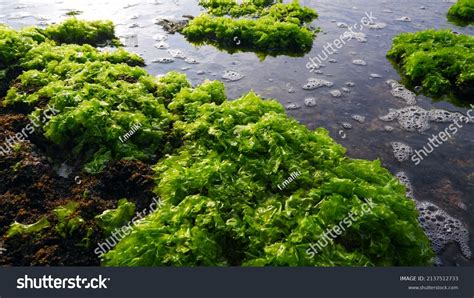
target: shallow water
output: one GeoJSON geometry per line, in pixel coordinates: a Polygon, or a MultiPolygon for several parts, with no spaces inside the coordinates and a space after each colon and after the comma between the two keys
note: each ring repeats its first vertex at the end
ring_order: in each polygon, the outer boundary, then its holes
{"type": "MultiPolygon", "coordinates": [[[[143,56],[147,64],[146,69],[154,75],[160,75],[172,70],[185,72],[192,84],[198,84],[205,79],[218,79],[225,82],[229,98],[236,98],[251,89],[266,98],[277,98],[288,110],[288,114],[310,128],[325,127],[336,140],[348,149],[348,155],[355,158],[380,159],[385,167],[394,173],[404,171],[411,182],[416,200],[431,202],[465,225],[471,236],[468,243],[470,250],[474,250],[474,216],[472,199],[474,194],[474,159],[471,153],[474,149],[473,124],[466,124],[449,140],[437,148],[418,165],[409,160],[399,162],[392,151],[392,142],[400,142],[408,145],[415,151],[426,145],[428,138],[448,127],[450,123],[429,122],[431,127],[421,132],[403,130],[397,121],[385,122],[378,118],[389,113],[389,109],[400,109],[408,106],[404,100],[393,96],[386,81],[390,79],[399,80],[399,76],[385,56],[391,45],[391,38],[401,32],[411,32],[432,28],[451,28],[457,32],[472,35],[474,27],[459,27],[448,22],[445,15],[452,3],[441,0],[431,1],[414,0],[408,1],[357,0],[353,1],[331,0],[301,0],[300,2],[317,10],[319,17],[313,24],[321,28],[310,53],[298,58],[282,56],[268,57],[262,62],[254,53],[237,53],[232,55],[210,46],[196,47],[188,43],[181,34],[168,35],[153,21],[157,17],[162,16],[179,18],[183,15],[197,15],[201,10],[196,0],[86,1],[13,1],[0,0],[0,21],[16,28],[28,25],[45,25],[65,19],[67,11],[78,10],[84,12],[78,17],[86,19],[112,19],[117,26],[116,32],[133,45],[127,49],[143,56]],[[333,41],[347,30],[341,23],[352,25],[371,11],[376,23],[386,23],[384,28],[355,30],[365,34],[366,42],[360,42],[354,38],[324,62],[318,73],[311,73],[306,67],[309,57],[314,57],[321,53],[325,44],[333,41]],[[323,79],[335,83],[330,87],[325,86],[312,90],[303,89],[309,78],[323,79]],[[170,63],[152,63],[156,59],[172,57],[179,48],[187,60],[176,57],[170,63]],[[245,76],[236,80],[223,79],[225,72],[234,71],[245,76]],[[365,61],[367,65],[353,64],[358,59],[365,61]],[[347,86],[346,82],[353,82],[355,86],[347,86]],[[409,22],[396,19],[409,19],[409,22]]],[[[444,265],[474,265],[474,260],[466,258],[461,252],[459,245],[452,243],[446,246],[439,258],[444,265]]],[[[440,109],[466,114],[467,108],[457,107],[447,102],[435,102],[424,96],[417,96],[417,105],[425,110],[440,109]]]]}

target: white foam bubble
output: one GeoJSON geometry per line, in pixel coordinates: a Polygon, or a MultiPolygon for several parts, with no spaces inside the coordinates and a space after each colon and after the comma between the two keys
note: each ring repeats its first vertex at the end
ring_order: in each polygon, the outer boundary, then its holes
{"type": "Polygon", "coordinates": [[[295,110],[301,108],[298,104],[294,103],[292,103],[288,105],[287,104],[286,109],[291,110],[295,110]]]}
{"type": "Polygon", "coordinates": [[[384,128],[384,129],[386,132],[390,132],[394,130],[394,127],[393,127],[389,125],[385,125],[384,128]]]}
{"type": "Polygon", "coordinates": [[[199,64],[199,63],[196,59],[191,57],[187,57],[185,60],[186,63],[191,64],[199,64]]]}
{"type": "Polygon", "coordinates": [[[394,80],[387,80],[386,82],[391,88],[391,94],[395,97],[403,99],[409,105],[414,105],[417,103],[416,98],[416,94],[411,91],[407,89],[401,84],[398,82],[394,80]]]}
{"type": "Polygon", "coordinates": [[[365,33],[361,32],[357,32],[347,31],[343,34],[346,36],[350,39],[354,38],[355,39],[360,42],[363,43],[367,42],[367,38],[365,33]]]}
{"type": "Polygon", "coordinates": [[[418,106],[409,106],[404,108],[396,110],[397,109],[389,109],[389,113],[383,116],[379,117],[380,120],[389,122],[397,119],[402,129],[413,132],[415,131],[422,132],[430,128],[430,121],[446,123],[444,122],[454,122],[456,121],[465,123],[470,122],[468,117],[458,112],[451,112],[440,109],[435,109],[428,111],[418,106]]]}
{"type": "Polygon", "coordinates": [[[400,142],[391,142],[391,144],[394,156],[399,162],[402,162],[408,160],[409,158],[413,153],[413,149],[407,144],[400,142]]]}
{"type": "MultiPolygon", "coordinates": [[[[400,172],[396,174],[401,184],[405,185],[407,192],[407,196],[415,201],[417,209],[419,213],[419,222],[425,233],[430,240],[434,251],[438,256],[447,244],[454,242],[458,244],[464,256],[469,259],[472,257],[472,253],[469,247],[469,231],[461,221],[453,217],[433,203],[426,201],[419,202],[414,199],[414,194],[412,185],[408,177],[405,172],[400,172]]],[[[441,264],[439,257],[434,260],[438,260],[438,263],[441,264]]]]}
{"type": "Polygon", "coordinates": [[[163,34],[154,34],[152,38],[157,41],[163,41],[167,40],[167,35],[163,34]]]}
{"type": "Polygon", "coordinates": [[[421,202],[417,202],[417,208],[419,212],[419,221],[429,239],[431,240],[434,251],[439,254],[448,243],[454,242],[458,243],[462,253],[466,258],[471,259],[472,253],[468,245],[469,241],[469,232],[468,230],[461,221],[451,216],[446,212],[434,204],[426,201],[421,202]]]}
{"type": "Polygon", "coordinates": [[[398,118],[398,122],[402,129],[412,132],[417,131],[422,132],[430,128],[428,112],[420,107],[416,106],[410,106],[398,110],[390,109],[388,114],[379,118],[383,121],[392,121],[398,118]]]}
{"type": "Polygon", "coordinates": [[[342,92],[340,90],[336,89],[332,90],[331,89],[330,93],[332,96],[338,98],[336,97],[340,97],[342,96],[342,92]]]}
{"type": "Polygon", "coordinates": [[[364,60],[360,59],[355,59],[351,62],[356,65],[366,66],[367,64],[364,60]]]}
{"type": "Polygon", "coordinates": [[[353,127],[351,123],[347,122],[342,122],[341,124],[343,128],[347,129],[351,129],[353,127]]]}
{"type": "Polygon", "coordinates": [[[186,58],[185,54],[179,49],[172,49],[168,50],[168,52],[173,58],[184,59],[186,58]]]}
{"type": "Polygon", "coordinates": [[[294,93],[296,92],[293,86],[289,83],[286,85],[288,89],[287,90],[288,93],[294,93]]]}
{"type": "Polygon", "coordinates": [[[369,29],[379,30],[384,28],[388,25],[385,23],[382,22],[378,23],[373,23],[368,25],[369,29]]]}
{"type": "Polygon", "coordinates": [[[305,84],[301,87],[306,90],[311,90],[319,88],[323,86],[330,87],[332,87],[334,84],[331,82],[326,80],[314,78],[309,78],[306,84],[305,84]]]}
{"type": "Polygon", "coordinates": [[[396,173],[396,176],[399,180],[401,184],[405,186],[406,190],[406,196],[409,198],[414,199],[414,192],[413,187],[406,173],[402,171],[396,173]]]}
{"type": "Polygon", "coordinates": [[[167,49],[169,48],[169,44],[163,41],[161,41],[159,42],[154,44],[154,47],[158,49],[167,49]]]}
{"type": "Polygon", "coordinates": [[[245,75],[242,74],[236,71],[232,70],[226,70],[223,75],[222,78],[227,80],[230,81],[237,81],[243,78],[245,75]]]}
{"type": "Polygon", "coordinates": [[[355,114],[351,116],[352,119],[360,123],[364,123],[366,118],[363,116],[356,114],[355,114]]]}
{"type": "Polygon", "coordinates": [[[428,112],[429,120],[431,121],[444,123],[457,121],[458,122],[470,122],[470,118],[458,112],[450,112],[445,110],[439,109],[433,109],[428,112]]]}
{"type": "Polygon", "coordinates": [[[403,16],[401,17],[396,19],[397,21],[410,22],[411,22],[411,18],[407,16],[403,16]]]}
{"type": "Polygon", "coordinates": [[[316,99],[317,98],[311,97],[307,97],[309,98],[305,98],[304,101],[305,106],[312,107],[316,105],[317,104],[316,99]]]}
{"type": "Polygon", "coordinates": [[[159,58],[152,60],[152,63],[171,63],[175,61],[175,59],[170,57],[162,57],[164,58],[159,58]]]}

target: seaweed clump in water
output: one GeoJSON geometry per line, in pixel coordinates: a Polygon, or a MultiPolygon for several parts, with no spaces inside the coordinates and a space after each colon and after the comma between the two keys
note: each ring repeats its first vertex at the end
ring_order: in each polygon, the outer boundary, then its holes
{"type": "Polygon", "coordinates": [[[422,86],[422,90],[425,94],[438,97],[444,95],[453,96],[463,100],[472,100],[474,93],[474,37],[461,34],[456,34],[449,30],[435,30],[431,29],[414,33],[402,33],[395,37],[393,41],[392,48],[388,51],[387,56],[398,64],[400,70],[409,84],[414,86],[418,85],[422,86]]]}
{"type": "Polygon", "coordinates": [[[448,19],[449,19],[458,24],[463,26],[474,23],[474,0],[459,0],[449,9],[448,14],[448,19]]]}
{"type": "Polygon", "coordinates": [[[211,0],[209,1],[201,1],[201,5],[208,9],[207,13],[202,14],[190,21],[188,25],[182,31],[189,41],[199,44],[211,44],[230,53],[241,51],[249,51],[256,52],[259,57],[263,58],[268,55],[274,56],[284,54],[294,56],[300,56],[307,52],[311,49],[316,30],[307,25],[317,17],[317,13],[311,9],[300,5],[296,0],[290,3],[285,4],[272,1],[248,0],[240,4],[233,0],[211,0]]]}
{"type": "MultiPolygon", "coordinates": [[[[79,160],[83,157],[90,172],[101,172],[109,160],[140,159],[155,165],[156,193],[162,200],[161,208],[148,216],[106,256],[105,265],[238,265],[251,266],[428,265],[433,255],[428,239],[418,224],[414,202],[406,198],[405,189],[378,161],[355,160],[345,157],[345,149],[334,141],[324,129],[312,131],[287,116],[283,107],[276,100],[263,100],[252,92],[235,101],[227,101],[223,83],[209,80],[193,88],[183,74],[172,72],[158,79],[135,65],[143,62],[140,58],[121,49],[111,52],[101,52],[89,45],[60,45],[47,38],[17,59],[23,72],[13,84],[4,101],[7,106],[27,105],[36,117],[50,104],[58,111],[40,127],[45,138],[67,149],[79,160]],[[301,174],[282,191],[277,185],[296,170],[301,174]],[[339,235],[317,250],[312,247],[325,238],[330,230],[339,235]],[[120,138],[136,123],[141,123],[140,129],[124,143],[120,138]],[[356,213],[357,218],[347,222],[343,221],[356,213]],[[343,222],[344,230],[332,230],[343,222]]],[[[53,209],[58,221],[55,234],[70,235],[80,231],[80,242],[87,248],[94,238],[94,228],[85,225],[91,221],[73,204],[53,209]]],[[[133,213],[130,205],[127,210],[116,210],[111,216],[99,218],[97,224],[109,230],[125,221],[133,213]]]]}
{"type": "Polygon", "coordinates": [[[39,44],[47,40],[59,44],[88,44],[93,46],[104,45],[108,43],[115,45],[119,45],[119,41],[115,36],[113,23],[110,21],[85,21],[74,18],[70,18],[62,23],[50,26],[45,29],[33,27],[27,27],[17,31],[0,23],[0,96],[3,96],[10,82],[23,70],[19,60],[23,59],[27,52],[39,44]]]}
{"type": "Polygon", "coordinates": [[[106,44],[106,43],[111,41],[116,44],[119,43],[115,36],[113,22],[108,20],[85,21],[74,18],[69,18],[69,19],[57,25],[48,26],[44,31],[44,35],[60,44],[64,43],[69,44],[89,44],[95,46],[106,44]]]}

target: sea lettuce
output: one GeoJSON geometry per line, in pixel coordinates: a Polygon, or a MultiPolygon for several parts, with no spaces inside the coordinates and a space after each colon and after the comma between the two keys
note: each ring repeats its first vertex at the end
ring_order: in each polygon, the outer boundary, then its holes
{"type": "Polygon", "coordinates": [[[414,33],[403,33],[396,36],[393,40],[392,48],[388,51],[387,56],[395,62],[399,67],[400,71],[405,77],[410,85],[414,86],[418,85],[422,86],[422,90],[425,94],[434,96],[449,95],[453,94],[461,99],[472,100],[474,93],[474,37],[461,34],[454,34],[450,29],[442,30],[435,30],[431,29],[414,33]]]}
{"type": "MultiPolygon", "coordinates": [[[[263,100],[251,91],[235,101],[227,101],[223,83],[207,81],[192,87],[184,74],[172,72],[158,79],[139,67],[142,59],[123,50],[102,53],[90,45],[62,44],[29,28],[27,40],[32,44],[11,60],[23,71],[12,84],[2,104],[30,113],[31,119],[39,119],[45,110],[54,107],[55,114],[41,122],[38,131],[53,143],[67,149],[85,165],[85,169],[93,173],[101,171],[111,159],[140,159],[154,164],[156,186],[154,190],[162,203],[159,209],[139,222],[130,234],[105,256],[104,265],[144,266],[159,265],[190,266],[356,266],[421,265],[430,264],[433,253],[428,239],[419,226],[414,202],[405,196],[405,188],[377,161],[354,160],[345,156],[345,149],[331,138],[325,129],[310,130],[285,114],[285,110],[276,100],[263,100]],[[316,253],[311,254],[310,246],[322,238],[323,233],[346,218],[350,212],[360,212],[369,201],[372,206],[370,212],[364,213],[333,241],[316,253]],[[280,184],[296,171],[299,176],[281,189],[280,184]],[[131,134],[134,124],[141,124],[131,134]]],[[[63,238],[87,229],[85,236],[78,245],[89,246],[93,231],[77,213],[78,204],[74,202],[54,209],[58,221],[55,229],[63,238]]],[[[258,9],[262,15],[260,20],[276,18],[282,9],[285,26],[294,27],[309,18],[302,11],[275,4],[275,12],[266,6],[258,9]],[[291,17],[294,11],[298,17],[291,17]]],[[[99,217],[107,231],[130,216],[132,207],[123,201],[117,209],[99,217]]],[[[273,32],[286,40],[288,31],[273,32]]],[[[470,80],[469,73],[463,73],[459,80],[470,80]]],[[[408,46],[415,51],[418,44],[408,46]]]]}
{"type": "Polygon", "coordinates": [[[100,172],[109,160],[115,158],[129,158],[147,160],[154,158],[157,152],[165,152],[167,147],[167,138],[174,116],[166,109],[165,104],[182,88],[190,86],[185,77],[176,73],[171,73],[159,79],[151,76],[142,68],[135,66],[144,62],[139,56],[120,50],[109,52],[101,52],[89,45],[57,45],[53,42],[44,42],[26,53],[20,62],[25,71],[18,77],[17,82],[8,92],[2,104],[14,106],[20,104],[27,104],[33,109],[32,117],[39,116],[49,107],[54,107],[57,113],[40,124],[44,135],[54,143],[69,149],[76,154],[83,152],[88,163],[85,168],[90,173],[100,172]],[[123,137],[131,131],[134,125],[141,125],[127,140],[123,137]]]}
{"type": "Polygon", "coordinates": [[[0,24],[0,97],[2,97],[8,88],[8,86],[13,79],[21,72],[20,59],[39,42],[41,42],[41,36],[37,39],[37,35],[32,33],[31,29],[26,29],[18,31],[6,26],[7,25],[0,24]]]}
{"type": "Polygon", "coordinates": [[[105,265],[114,266],[354,266],[428,265],[433,255],[429,241],[418,224],[414,201],[406,198],[404,186],[376,161],[353,160],[345,157],[345,149],[330,138],[326,129],[311,131],[296,121],[287,117],[282,106],[274,100],[262,100],[252,92],[235,101],[210,102],[189,110],[175,125],[176,133],[182,136],[184,146],[157,163],[155,167],[157,185],[155,191],[164,200],[161,208],[146,218],[105,257],[105,265]],[[351,212],[362,212],[362,207],[369,199],[374,203],[371,212],[364,214],[340,236],[312,257],[308,253],[309,246],[318,241],[326,230],[342,221],[351,212]],[[277,186],[296,170],[302,174],[282,191],[277,186]]]}
{"type": "Polygon", "coordinates": [[[214,0],[212,1],[202,1],[201,4],[208,9],[208,13],[201,14],[192,20],[182,31],[188,40],[197,44],[211,44],[230,52],[239,51],[253,51],[263,58],[267,55],[275,55],[285,54],[298,56],[303,54],[311,49],[316,30],[306,27],[309,23],[317,17],[316,12],[309,8],[303,7],[296,1],[286,4],[269,1],[253,1],[249,0],[239,4],[234,0],[214,0]]]}
{"type": "Polygon", "coordinates": [[[6,233],[7,237],[13,237],[16,235],[28,234],[33,233],[37,233],[44,229],[49,228],[50,224],[46,217],[42,217],[42,218],[37,221],[37,222],[30,224],[22,224],[15,221],[15,222],[11,224],[9,229],[6,233]]]}
{"type": "Polygon", "coordinates": [[[70,202],[64,206],[60,206],[54,209],[53,212],[57,218],[58,222],[55,228],[58,233],[64,238],[71,236],[74,232],[79,230],[85,223],[84,219],[76,214],[77,209],[80,203],[74,202],[70,202]]]}
{"type": "Polygon", "coordinates": [[[104,230],[106,234],[110,234],[116,229],[121,227],[129,222],[133,217],[135,213],[135,204],[124,199],[119,200],[117,208],[105,210],[102,214],[96,216],[95,218],[98,226],[104,230]]]}
{"type": "Polygon", "coordinates": [[[73,17],[68,19],[60,24],[48,26],[44,31],[44,35],[48,38],[55,41],[60,44],[64,43],[69,44],[88,44],[96,46],[110,42],[117,44],[119,43],[115,36],[113,22],[100,20],[96,21],[84,21],[73,17]]]}
{"type": "Polygon", "coordinates": [[[450,19],[462,25],[465,25],[474,23],[474,0],[459,0],[449,9],[448,14],[448,19],[450,19]]]}

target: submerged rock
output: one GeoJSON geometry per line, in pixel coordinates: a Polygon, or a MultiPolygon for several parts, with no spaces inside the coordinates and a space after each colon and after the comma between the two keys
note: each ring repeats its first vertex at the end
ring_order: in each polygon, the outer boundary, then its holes
{"type": "Polygon", "coordinates": [[[156,18],[154,22],[156,24],[162,26],[165,31],[171,34],[173,34],[177,32],[179,32],[187,26],[189,22],[189,19],[179,19],[175,20],[164,18],[156,18]]]}

